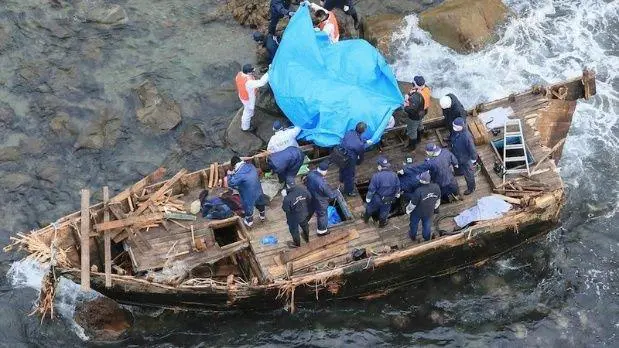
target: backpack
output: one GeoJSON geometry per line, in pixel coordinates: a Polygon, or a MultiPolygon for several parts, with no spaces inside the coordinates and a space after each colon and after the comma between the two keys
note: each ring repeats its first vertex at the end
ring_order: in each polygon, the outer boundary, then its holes
{"type": "Polygon", "coordinates": [[[337,146],[334,146],[332,151],[330,155],[330,161],[335,164],[341,168],[344,168],[349,166],[351,162],[351,157],[349,154],[349,150],[344,147],[340,145],[335,145],[337,146]]]}

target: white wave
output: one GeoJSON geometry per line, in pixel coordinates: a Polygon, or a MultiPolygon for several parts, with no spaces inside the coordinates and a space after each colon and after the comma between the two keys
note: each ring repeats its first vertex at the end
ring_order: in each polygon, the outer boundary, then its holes
{"type": "MultiPolygon", "coordinates": [[[[61,277],[58,282],[56,289],[56,295],[54,303],[54,307],[57,314],[59,314],[61,319],[67,322],[73,330],[75,334],[83,340],[89,340],[83,329],[73,319],[76,307],[78,303],[91,300],[102,295],[94,291],[83,292],[78,284],[61,277]]],[[[32,303],[35,305],[40,293],[42,279],[49,270],[49,265],[44,265],[28,259],[23,259],[13,263],[7,273],[7,278],[13,288],[30,288],[36,290],[37,294],[32,303]]]]}

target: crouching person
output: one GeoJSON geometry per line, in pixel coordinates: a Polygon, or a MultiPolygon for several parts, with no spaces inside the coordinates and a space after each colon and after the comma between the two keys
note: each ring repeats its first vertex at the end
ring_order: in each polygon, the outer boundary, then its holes
{"type": "Polygon", "coordinates": [[[292,180],[287,180],[287,190],[281,192],[285,197],[282,204],[282,208],[286,215],[287,222],[293,241],[287,243],[289,247],[294,248],[299,247],[301,243],[299,232],[299,227],[301,227],[303,240],[307,243],[309,242],[309,221],[311,217],[310,208],[311,200],[311,196],[308,190],[301,184],[297,184],[292,180]]]}
{"type": "Polygon", "coordinates": [[[391,205],[400,195],[400,182],[396,173],[392,169],[386,157],[379,157],[377,161],[379,172],[374,174],[371,179],[366,197],[367,206],[364,216],[364,222],[368,223],[370,218],[377,212],[379,216],[379,228],[387,226],[387,219],[390,213],[391,205]]]}
{"type": "Polygon", "coordinates": [[[406,213],[410,215],[410,223],[409,236],[414,242],[417,237],[417,231],[420,220],[423,227],[422,234],[425,241],[431,240],[431,234],[432,220],[435,210],[440,206],[441,200],[441,192],[439,187],[436,183],[432,183],[430,174],[426,171],[418,176],[421,186],[415,190],[410,201],[410,202],[406,208],[406,213]]]}
{"type": "Polygon", "coordinates": [[[240,195],[245,217],[243,221],[247,227],[253,226],[253,219],[254,207],[258,209],[261,222],[266,219],[266,213],[265,209],[268,202],[267,196],[263,192],[257,170],[253,164],[243,161],[237,156],[233,156],[230,163],[232,170],[228,170],[228,186],[237,190],[240,195]]]}

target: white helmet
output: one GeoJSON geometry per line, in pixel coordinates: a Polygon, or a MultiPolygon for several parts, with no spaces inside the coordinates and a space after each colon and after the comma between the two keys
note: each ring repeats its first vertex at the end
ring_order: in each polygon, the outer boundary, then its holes
{"type": "Polygon", "coordinates": [[[442,109],[446,109],[451,107],[452,103],[452,99],[447,94],[440,99],[440,105],[442,109]]]}

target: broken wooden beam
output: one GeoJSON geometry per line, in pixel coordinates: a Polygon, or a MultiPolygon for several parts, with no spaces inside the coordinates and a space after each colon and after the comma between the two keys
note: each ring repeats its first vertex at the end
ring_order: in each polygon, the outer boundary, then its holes
{"type": "Polygon", "coordinates": [[[319,249],[330,245],[342,239],[347,238],[352,231],[342,231],[334,232],[328,235],[311,241],[305,245],[295,249],[280,252],[280,258],[283,264],[285,264],[289,262],[302,257],[319,249]]]}
{"type": "Polygon", "coordinates": [[[135,224],[149,223],[164,219],[164,213],[154,213],[141,216],[130,216],[124,219],[111,221],[98,224],[95,225],[95,230],[100,231],[110,230],[112,229],[129,227],[135,224]]]}
{"type": "Polygon", "coordinates": [[[190,221],[194,221],[196,220],[196,216],[191,214],[178,213],[174,212],[168,212],[164,213],[164,218],[167,219],[179,220],[190,221]]]}
{"type": "MultiPolygon", "coordinates": [[[[109,230],[104,232],[104,261],[105,283],[105,287],[109,289],[112,285],[111,272],[112,259],[111,261],[111,234],[109,230]]],[[[110,213],[108,209],[106,209],[109,202],[109,190],[108,186],[103,186],[103,199],[104,207],[103,218],[103,222],[109,222],[110,218],[110,213]]]]}
{"type": "Polygon", "coordinates": [[[90,215],[89,211],[90,191],[87,189],[81,189],[81,213],[80,217],[81,225],[80,231],[81,235],[80,237],[81,251],[81,291],[90,291],[90,249],[89,245],[90,237],[90,215]]]}
{"type": "Polygon", "coordinates": [[[111,199],[111,203],[119,203],[124,201],[134,193],[141,193],[144,189],[146,187],[153,184],[162,179],[165,173],[165,168],[161,167],[156,170],[130,187],[120,193],[111,199]]]}
{"type": "Polygon", "coordinates": [[[187,169],[182,169],[170,179],[163,184],[155,193],[151,194],[148,200],[140,205],[135,211],[133,215],[139,215],[143,213],[148,207],[152,203],[156,201],[162,197],[169,189],[171,189],[174,184],[179,181],[181,177],[187,173],[187,169]]]}

